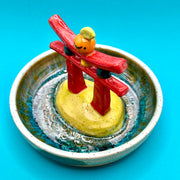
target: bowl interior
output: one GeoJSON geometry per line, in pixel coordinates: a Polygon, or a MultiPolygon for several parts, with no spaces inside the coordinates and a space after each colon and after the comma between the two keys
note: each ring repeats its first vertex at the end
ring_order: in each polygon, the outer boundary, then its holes
{"type": "MultiPolygon", "coordinates": [[[[52,82],[60,76],[62,82],[67,76],[66,65],[65,60],[62,56],[55,52],[51,53],[51,54],[40,59],[29,68],[21,79],[18,88],[16,96],[16,105],[19,116],[24,125],[31,134],[41,141],[49,145],[62,150],[76,152],[93,152],[106,150],[115,147],[117,147],[124,143],[129,141],[135,137],[144,130],[150,121],[155,111],[157,100],[154,84],[149,76],[145,70],[137,63],[134,60],[127,57],[122,53],[103,48],[97,48],[97,50],[113,56],[123,57],[127,59],[128,67],[126,71],[120,75],[114,74],[113,75],[127,83],[132,90],[135,94],[137,98],[138,105],[137,106],[137,115],[135,121],[131,130],[119,141],[115,143],[106,143],[106,140],[102,139],[100,141],[96,138],[90,139],[89,137],[85,137],[85,146],[82,146],[78,140],[63,138],[62,134],[61,138],[55,137],[51,135],[46,135],[48,134],[45,129],[42,129],[42,123],[37,121],[36,116],[37,116],[41,119],[41,115],[46,118],[50,117],[56,121],[50,123],[46,122],[52,129],[63,128],[58,130],[63,132],[66,137],[68,132],[63,130],[69,128],[68,133],[73,137],[79,136],[78,135],[77,131],[68,126],[62,119],[62,127],[57,126],[58,121],[52,114],[45,110],[42,110],[43,114],[39,115],[40,114],[34,113],[39,107],[39,101],[36,97],[38,93],[42,93],[40,89],[48,83],[46,82],[52,82]],[[97,147],[97,141],[106,145],[97,147]],[[91,148],[92,142],[89,141],[94,140],[94,148],[91,148]],[[90,148],[84,148],[89,146],[90,148]],[[36,101],[34,106],[34,101],[36,101]]],[[[57,82],[55,87],[52,90],[51,94],[55,93],[57,86],[60,81],[57,82]]],[[[50,100],[54,102],[53,96],[50,100]]],[[[90,78],[89,77],[85,75],[86,78],[90,78]]],[[[55,110],[54,113],[58,113],[55,110]]]]}

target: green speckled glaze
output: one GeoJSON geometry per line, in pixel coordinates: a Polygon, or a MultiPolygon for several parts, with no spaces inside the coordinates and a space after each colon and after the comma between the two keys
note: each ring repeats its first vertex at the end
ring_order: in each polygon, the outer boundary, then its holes
{"type": "MultiPolygon", "coordinates": [[[[147,74],[137,65],[133,63],[126,57],[128,64],[128,68],[123,74],[119,75],[114,75],[116,76],[124,81],[131,87],[138,97],[139,103],[137,119],[132,128],[129,132],[127,132],[126,136],[115,143],[105,142],[109,137],[105,139],[102,138],[97,141],[96,140],[92,143],[93,139],[82,135],[86,140],[82,143],[86,143],[83,145],[77,143],[75,138],[73,141],[66,139],[62,141],[62,136],[60,139],[48,137],[48,133],[44,132],[44,130],[39,124],[37,119],[36,121],[36,116],[41,116],[37,113],[33,114],[33,101],[40,88],[45,84],[55,78],[66,73],[65,59],[61,56],[56,53],[52,55],[41,60],[36,64],[34,64],[28,72],[24,76],[19,86],[19,89],[17,95],[17,102],[18,112],[26,128],[36,137],[40,140],[52,146],[66,151],[79,152],[93,152],[105,150],[118,146],[128,141],[136,136],[146,127],[150,120],[153,114],[155,107],[156,101],[155,90],[151,81],[147,74]],[[92,148],[87,148],[89,146],[92,148]]],[[[70,135],[75,136],[73,131],[78,132],[70,127],[68,130],[68,125],[62,130],[66,129],[66,136],[70,135]]],[[[111,55],[123,57],[116,52],[107,50],[97,49],[98,50],[111,55]]],[[[50,93],[55,94],[56,88],[60,82],[55,84],[53,91],[50,93]]],[[[54,116],[48,112],[44,112],[44,116],[54,116]]],[[[55,122],[58,123],[59,119],[55,119],[55,122]]],[[[57,127],[57,125],[48,125],[50,126],[57,127]]],[[[37,106],[34,110],[36,112],[37,106]]],[[[62,124],[62,127],[66,126],[62,124]]],[[[61,78],[65,79],[66,77],[61,78]]],[[[54,101],[52,98],[52,102],[54,101]]],[[[38,105],[38,99],[37,102],[38,105]]]]}
{"type": "MultiPolygon", "coordinates": [[[[18,75],[13,84],[10,96],[10,108],[15,123],[21,132],[32,145],[34,147],[42,153],[51,158],[66,164],[76,166],[95,166],[109,163],[118,160],[131,152],[144,142],[156,124],[161,113],[163,101],[161,88],[157,79],[151,70],[141,61],[132,55],[121,50],[107,46],[101,45],[97,45],[97,50],[114,56],[117,56],[126,58],[128,63],[128,67],[126,71],[119,75],[113,75],[125,82],[129,87],[129,91],[122,99],[125,105],[126,113],[123,126],[119,131],[112,135],[101,138],[96,138],[82,134],[77,130],[66,123],[66,122],[57,111],[55,105],[55,95],[58,87],[67,77],[67,73],[65,59],[54,51],[50,50],[36,57],[25,66],[18,75]]],[[[85,74],[84,75],[85,79],[93,80],[85,74]]]]}

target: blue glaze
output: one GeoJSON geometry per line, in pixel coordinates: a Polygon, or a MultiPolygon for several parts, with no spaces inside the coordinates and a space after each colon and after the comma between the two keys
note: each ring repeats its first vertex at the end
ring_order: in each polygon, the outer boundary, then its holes
{"type": "MultiPolygon", "coordinates": [[[[67,76],[64,58],[63,58],[55,53],[53,57],[49,57],[39,62],[35,65],[32,68],[24,77],[21,83],[18,93],[17,92],[18,108],[19,114],[24,124],[27,128],[35,137],[49,145],[62,150],[74,152],[96,152],[105,150],[119,146],[133,138],[141,132],[147,125],[153,114],[154,106],[154,98],[155,94],[154,89],[147,75],[134,64],[128,61],[128,68],[125,73],[116,76],[121,79],[129,85],[130,89],[129,93],[122,98],[126,108],[126,114],[123,127],[116,133],[108,137],[100,138],[89,137],[79,132],[68,124],[66,122],[57,112],[54,104],[54,100],[57,87],[67,76]]],[[[90,77],[84,74],[85,78],[90,79],[90,77]]]]}

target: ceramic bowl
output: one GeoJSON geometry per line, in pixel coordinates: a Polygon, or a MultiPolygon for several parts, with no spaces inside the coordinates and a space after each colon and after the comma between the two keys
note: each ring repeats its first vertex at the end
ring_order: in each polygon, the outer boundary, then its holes
{"type": "MultiPolygon", "coordinates": [[[[95,138],[91,139],[82,135],[79,139],[79,142],[75,137],[78,133],[71,131],[65,132],[64,127],[66,125],[64,121],[61,128],[58,124],[60,120],[55,118],[52,114],[40,107],[40,100],[35,96],[39,94],[47,93],[44,99],[49,96],[48,86],[40,93],[42,85],[44,88],[47,82],[51,82],[55,79],[61,76],[61,79],[66,78],[67,73],[65,59],[59,54],[52,50],[47,51],[36,57],[31,61],[20,71],[13,84],[10,95],[10,108],[12,116],[17,127],[30,144],[37,150],[43,154],[55,160],[65,164],[76,166],[96,166],[106,164],[120,159],[133,151],[144,142],[156,124],[160,116],[162,110],[163,100],[161,88],[157,79],[153,73],[142,61],[130,54],[124,51],[111,47],[103,45],[96,45],[97,50],[111,55],[125,58],[128,63],[128,67],[126,71],[120,75],[113,75],[124,81],[130,88],[132,93],[134,93],[136,97],[136,103],[132,102],[131,104],[138,108],[133,125],[119,141],[107,147],[107,143],[105,147],[88,149],[88,147],[95,147],[97,142],[104,143],[104,138],[101,142],[95,138]],[[52,134],[47,135],[49,131],[47,129],[41,121],[42,115],[39,113],[41,109],[46,121],[50,117],[55,120],[50,122],[46,122],[50,127],[59,131],[61,135],[66,132],[66,135],[64,139],[62,137],[59,139],[52,134]],[[80,139],[84,139],[87,145],[81,145],[80,139]],[[90,141],[94,141],[93,146],[89,146],[90,141]],[[70,133],[71,140],[66,138],[70,133]],[[36,101],[35,105],[32,103],[36,101]]],[[[125,108],[129,108],[132,114],[128,117],[130,118],[134,115],[133,109],[128,107],[128,103],[125,108]]],[[[131,102],[131,97],[127,95],[127,97],[131,102]]],[[[49,99],[53,102],[53,98],[49,99]]]]}

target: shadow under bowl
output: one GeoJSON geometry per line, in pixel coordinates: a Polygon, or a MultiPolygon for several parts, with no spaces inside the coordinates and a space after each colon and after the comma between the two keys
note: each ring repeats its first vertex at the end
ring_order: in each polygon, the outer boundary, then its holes
{"type": "MultiPolygon", "coordinates": [[[[144,142],[156,124],[161,114],[163,103],[162,91],[159,83],[152,71],[140,60],[132,55],[124,51],[111,47],[103,45],[96,45],[96,50],[114,56],[126,58],[128,65],[127,71],[119,75],[113,75],[125,82],[133,91],[136,95],[138,102],[138,112],[134,126],[126,135],[122,140],[115,145],[108,148],[82,152],[81,145],[79,145],[80,149],[79,152],[73,150],[73,145],[70,150],[70,145],[64,140],[63,145],[55,139],[54,140],[50,137],[47,137],[45,130],[41,130],[41,125],[35,119],[33,112],[33,100],[40,88],[47,83],[59,76],[63,76],[65,78],[64,74],[67,74],[65,59],[59,54],[52,50],[47,51],[38,56],[31,61],[20,71],[13,84],[10,95],[10,107],[12,116],[17,127],[23,135],[33,147],[45,155],[55,160],[69,165],[78,166],[96,166],[106,164],[120,159],[134,150],[144,142]]],[[[54,125],[54,129],[58,126],[54,125]]]]}

